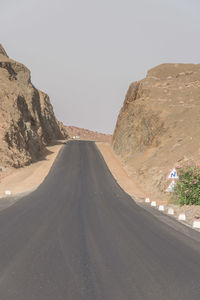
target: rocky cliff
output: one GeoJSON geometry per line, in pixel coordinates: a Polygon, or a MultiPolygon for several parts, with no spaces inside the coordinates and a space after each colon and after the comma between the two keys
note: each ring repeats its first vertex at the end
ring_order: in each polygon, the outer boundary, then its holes
{"type": "Polygon", "coordinates": [[[148,71],[146,78],[140,81],[132,83],[129,88],[122,108],[119,114],[112,142],[114,151],[123,161],[130,175],[135,178],[139,179],[149,193],[158,195],[159,196],[164,194],[169,182],[166,177],[171,168],[184,164],[200,162],[200,97],[200,65],[184,64],[164,64],[148,71]]]}
{"type": "Polygon", "coordinates": [[[54,140],[67,138],[66,130],[62,124],[56,120],[48,95],[36,89],[31,82],[30,72],[24,65],[9,58],[1,44],[0,47],[0,164],[1,168],[8,166],[21,167],[37,160],[45,154],[45,146],[54,140]]]}

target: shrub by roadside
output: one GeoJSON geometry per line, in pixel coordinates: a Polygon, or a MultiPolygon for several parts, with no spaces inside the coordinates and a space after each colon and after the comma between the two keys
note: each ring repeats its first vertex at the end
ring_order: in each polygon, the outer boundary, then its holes
{"type": "Polygon", "coordinates": [[[175,191],[175,196],[177,199],[179,204],[182,205],[186,204],[187,205],[200,205],[200,167],[198,166],[185,166],[180,168],[179,168],[178,172],[179,178],[174,191],[175,191]]]}

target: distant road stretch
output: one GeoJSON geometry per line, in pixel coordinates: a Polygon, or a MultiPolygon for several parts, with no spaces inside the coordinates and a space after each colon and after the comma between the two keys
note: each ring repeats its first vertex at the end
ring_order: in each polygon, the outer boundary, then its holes
{"type": "Polygon", "coordinates": [[[149,300],[181,300],[200,299],[200,243],[173,229],[136,204],[118,185],[110,173],[100,153],[93,142],[75,141],[70,141],[63,147],[46,179],[36,191],[20,200],[13,205],[0,212],[0,300],[149,300]]]}

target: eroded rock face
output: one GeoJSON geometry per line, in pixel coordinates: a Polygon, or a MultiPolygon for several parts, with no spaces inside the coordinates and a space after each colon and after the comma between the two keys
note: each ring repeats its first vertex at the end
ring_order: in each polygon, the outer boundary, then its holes
{"type": "Polygon", "coordinates": [[[3,55],[8,57],[8,56],[5,50],[1,44],[0,45],[0,55],[3,55]]]}
{"type": "Polygon", "coordinates": [[[179,165],[191,162],[200,163],[200,128],[199,124],[200,108],[200,65],[186,64],[163,64],[149,71],[146,78],[138,82],[131,84],[128,91],[122,108],[119,114],[113,138],[113,148],[116,154],[120,156],[127,168],[131,176],[136,177],[153,193],[164,193],[165,189],[169,183],[166,178],[170,169],[179,165]]]}
{"type": "Polygon", "coordinates": [[[158,144],[159,142],[159,136],[164,130],[164,125],[163,121],[161,117],[161,110],[157,109],[153,109],[149,107],[145,104],[143,99],[149,98],[150,91],[144,88],[144,84],[141,82],[136,82],[131,84],[129,88],[122,108],[119,115],[113,138],[113,144],[115,152],[119,155],[125,156],[129,156],[135,151],[143,152],[145,148],[153,144],[153,143],[158,144]]]}
{"type": "Polygon", "coordinates": [[[31,82],[30,72],[23,64],[10,60],[3,48],[0,44],[0,165],[7,166],[21,167],[37,160],[45,153],[45,146],[53,140],[66,138],[67,136],[66,130],[62,124],[56,120],[48,95],[36,89],[31,82]]]}

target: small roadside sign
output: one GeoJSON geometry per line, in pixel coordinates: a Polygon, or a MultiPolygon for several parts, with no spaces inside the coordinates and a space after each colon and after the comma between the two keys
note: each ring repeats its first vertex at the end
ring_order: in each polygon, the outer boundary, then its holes
{"type": "Polygon", "coordinates": [[[171,183],[166,190],[166,192],[174,192],[175,185],[176,185],[175,181],[172,181],[171,183]]]}
{"type": "Polygon", "coordinates": [[[174,168],[170,173],[168,176],[168,179],[179,179],[176,169],[174,168]]]}

